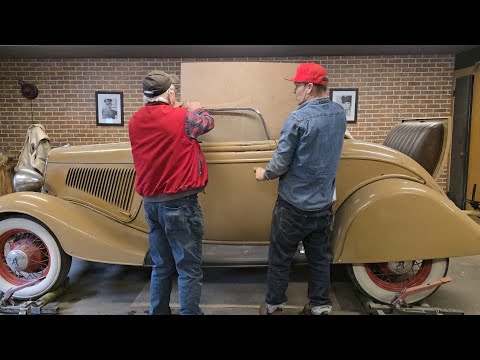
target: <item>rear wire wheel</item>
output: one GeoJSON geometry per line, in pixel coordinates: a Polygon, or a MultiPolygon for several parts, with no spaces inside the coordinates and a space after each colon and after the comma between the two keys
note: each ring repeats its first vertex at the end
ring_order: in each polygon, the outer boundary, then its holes
{"type": "MultiPolygon", "coordinates": [[[[363,293],[378,302],[385,304],[390,304],[394,298],[396,294],[405,289],[415,286],[431,283],[445,277],[448,271],[449,259],[444,259],[424,260],[402,261],[378,263],[348,264],[348,272],[350,277],[357,288],[363,293]]],[[[415,293],[410,295],[405,298],[406,303],[413,304],[420,302],[424,300],[438,289],[439,286],[415,293]]]]}

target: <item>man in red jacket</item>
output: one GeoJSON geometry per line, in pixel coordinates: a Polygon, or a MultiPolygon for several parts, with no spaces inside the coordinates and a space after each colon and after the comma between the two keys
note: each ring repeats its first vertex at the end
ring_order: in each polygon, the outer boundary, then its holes
{"type": "Polygon", "coordinates": [[[214,118],[196,102],[187,103],[185,108],[175,107],[175,88],[174,83],[178,83],[178,77],[161,71],[152,71],[143,79],[144,106],[133,115],[129,123],[129,134],[136,173],[135,190],[143,197],[145,217],[149,228],[149,236],[150,252],[154,265],[152,269],[150,291],[151,315],[172,314],[169,304],[173,277],[178,271],[178,292],[181,315],[202,315],[202,311],[199,307],[203,274],[201,267],[202,259],[202,240],[204,231],[202,210],[198,203],[197,194],[203,191],[208,182],[208,170],[204,156],[196,138],[214,128],[214,118]]]}

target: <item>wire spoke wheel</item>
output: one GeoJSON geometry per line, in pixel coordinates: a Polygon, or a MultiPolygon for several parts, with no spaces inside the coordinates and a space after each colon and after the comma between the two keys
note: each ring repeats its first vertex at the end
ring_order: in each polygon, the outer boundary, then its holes
{"type": "Polygon", "coordinates": [[[18,286],[30,282],[48,274],[50,262],[50,256],[46,244],[33,233],[20,229],[14,229],[1,235],[0,240],[0,248],[4,250],[1,255],[0,272],[0,276],[7,280],[11,283],[18,286]]]}
{"type": "Polygon", "coordinates": [[[404,261],[384,263],[366,264],[365,267],[367,273],[373,282],[383,289],[397,292],[413,286],[420,285],[424,282],[431,270],[432,264],[432,260],[416,260],[414,261],[404,261]]]}
{"type": "MultiPolygon", "coordinates": [[[[397,293],[407,288],[433,282],[439,280],[447,274],[449,261],[446,259],[435,259],[433,260],[421,260],[401,261],[378,263],[352,264],[348,266],[348,272],[355,286],[362,292],[376,301],[387,304],[391,303],[397,293]]],[[[412,294],[406,298],[406,303],[413,304],[422,301],[435,292],[438,287],[412,294]]]]}
{"type": "Polygon", "coordinates": [[[19,290],[13,294],[13,298],[20,299],[33,299],[41,296],[47,292],[53,290],[65,281],[71,266],[71,257],[66,254],[60,246],[57,240],[49,230],[41,224],[29,218],[21,216],[7,218],[0,221],[0,291],[5,292],[13,287],[17,287],[31,283],[32,285],[19,290]]]}

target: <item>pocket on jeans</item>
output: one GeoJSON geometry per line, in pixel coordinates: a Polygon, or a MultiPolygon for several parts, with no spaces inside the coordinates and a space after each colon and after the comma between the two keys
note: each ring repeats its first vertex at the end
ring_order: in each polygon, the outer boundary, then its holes
{"type": "Polygon", "coordinates": [[[164,207],[165,225],[168,231],[176,231],[183,230],[185,227],[187,219],[186,218],[184,211],[180,208],[170,208],[164,207]]]}
{"type": "Polygon", "coordinates": [[[168,211],[182,210],[181,209],[180,207],[174,207],[164,206],[162,207],[168,211]]]}

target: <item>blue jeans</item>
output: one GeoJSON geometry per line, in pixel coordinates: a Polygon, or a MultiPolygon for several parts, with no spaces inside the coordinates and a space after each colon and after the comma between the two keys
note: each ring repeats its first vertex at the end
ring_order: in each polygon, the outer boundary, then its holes
{"type": "Polygon", "coordinates": [[[333,220],[332,205],[318,211],[306,211],[299,209],[285,201],[279,196],[276,202],[272,217],[269,254],[269,261],[267,279],[267,289],[266,302],[270,305],[278,305],[287,301],[286,291],[288,286],[291,263],[300,242],[303,241],[309,268],[308,295],[310,306],[331,305],[330,294],[330,266],[331,258],[329,241],[333,220]]]}
{"type": "Polygon", "coordinates": [[[183,198],[161,202],[144,202],[145,217],[149,228],[149,240],[151,256],[154,264],[151,275],[150,294],[151,308],[150,315],[160,315],[171,314],[171,310],[169,305],[173,279],[178,271],[178,293],[181,315],[199,315],[204,314],[199,307],[203,274],[201,266],[202,262],[202,240],[204,231],[202,210],[198,202],[197,193],[183,198]]]}

